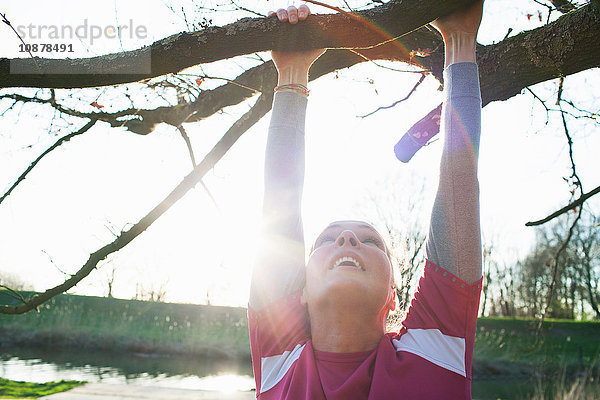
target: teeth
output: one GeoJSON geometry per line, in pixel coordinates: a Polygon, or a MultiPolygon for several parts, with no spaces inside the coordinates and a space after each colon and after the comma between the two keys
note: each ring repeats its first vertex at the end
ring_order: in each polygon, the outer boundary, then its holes
{"type": "Polygon", "coordinates": [[[335,262],[333,266],[333,269],[337,268],[341,263],[346,262],[350,262],[354,264],[359,270],[364,270],[364,269],[359,263],[357,260],[351,257],[342,257],[335,262]]]}

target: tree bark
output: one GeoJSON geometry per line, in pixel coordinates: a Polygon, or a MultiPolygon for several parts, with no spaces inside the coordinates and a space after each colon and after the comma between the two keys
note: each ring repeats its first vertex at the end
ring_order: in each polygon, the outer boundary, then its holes
{"type": "MultiPolygon", "coordinates": [[[[600,66],[600,15],[595,7],[590,4],[577,11],[566,14],[553,23],[515,36],[493,45],[478,47],[477,56],[480,72],[482,98],[484,106],[492,101],[505,100],[517,94],[526,87],[542,82],[600,66]]],[[[310,81],[334,71],[368,60],[394,60],[419,65],[442,81],[443,63],[443,44],[438,35],[422,28],[395,41],[369,49],[355,51],[341,50],[330,50],[317,60],[311,69],[310,81]],[[430,49],[428,57],[412,57],[409,50],[430,49]]],[[[170,107],[163,107],[153,110],[143,110],[136,114],[142,119],[128,121],[123,125],[133,132],[140,134],[149,134],[157,123],[164,122],[177,126],[183,122],[196,122],[211,115],[226,105],[237,104],[252,96],[254,92],[233,83],[229,83],[213,90],[204,92],[192,103],[170,107]]],[[[270,62],[242,73],[235,82],[260,91],[265,91],[264,82],[270,82],[277,73],[270,62]]]]}
{"type": "MultiPolygon", "coordinates": [[[[406,0],[400,3],[396,1],[358,13],[360,17],[355,19],[340,14],[328,15],[314,15],[301,25],[280,24],[275,18],[247,18],[223,27],[212,27],[198,32],[177,34],[138,50],[92,58],[67,60],[27,59],[0,60],[0,87],[79,88],[126,83],[177,72],[195,65],[271,49],[296,49],[325,47],[332,48],[371,48],[380,58],[395,59],[408,59],[410,51],[421,48],[422,33],[413,38],[414,30],[436,18],[472,2],[472,0],[448,0],[444,1],[406,0]],[[42,70],[59,70],[61,74],[10,74],[11,63],[13,68],[23,68],[35,73],[39,65],[42,70]],[[136,74],[118,73],[131,70],[147,61],[151,59],[149,72],[136,74]],[[387,54],[373,46],[402,36],[402,40],[385,47],[387,54]]],[[[598,66],[600,58],[600,19],[595,1],[578,10],[568,13],[555,22],[504,40],[496,45],[481,47],[478,60],[484,74],[493,73],[497,79],[486,84],[493,86],[490,90],[490,101],[507,99],[525,87],[559,76],[563,76],[598,66]]],[[[427,62],[437,76],[441,70],[442,59],[440,55],[427,62]]]]}
{"type": "Polygon", "coordinates": [[[236,56],[274,49],[284,50],[314,48],[367,48],[404,35],[438,18],[477,0],[393,0],[386,4],[356,13],[354,18],[342,14],[314,15],[301,25],[281,24],[276,18],[246,18],[222,27],[210,27],[198,32],[182,32],[156,42],[150,46],[132,51],[82,59],[0,59],[0,87],[75,88],[94,87],[127,83],[178,72],[195,65],[231,58],[236,56]]]}

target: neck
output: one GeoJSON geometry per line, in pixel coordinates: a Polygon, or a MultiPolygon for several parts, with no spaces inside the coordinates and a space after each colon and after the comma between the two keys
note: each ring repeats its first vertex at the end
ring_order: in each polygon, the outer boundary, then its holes
{"type": "Polygon", "coordinates": [[[381,312],[367,313],[358,311],[347,308],[341,310],[337,307],[334,309],[326,307],[315,307],[315,310],[309,310],[312,339],[314,350],[341,353],[349,353],[366,351],[375,349],[384,335],[385,314],[381,315],[381,312]]]}

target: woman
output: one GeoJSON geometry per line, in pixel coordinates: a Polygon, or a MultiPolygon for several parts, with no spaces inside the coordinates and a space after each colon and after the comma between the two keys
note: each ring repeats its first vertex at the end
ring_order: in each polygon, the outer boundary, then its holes
{"type": "MultiPolygon", "coordinates": [[[[475,41],[482,14],[482,2],[431,23],[442,34],[445,44],[445,96],[442,128],[445,136],[438,191],[432,215],[426,250],[427,263],[411,306],[399,332],[385,333],[386,316],[396,305],[391,262],[382,237],[370,224],[357,221],[339,221],[331,224],[317,237],[306,266],[300,206],[304,173],[304,128],[309,67],[325,50],[284,53],[274,51],[272,55],[279,74],[266,150],[263,222],[263,241],[254,270],[249,305],[250,338],[258,398],[267,399],[462,399],[470,399],[471,363],[481,281],[481,253],[477,172],[481,103],[475,52],[475,41]]],[[[272,13],[282,21],[294,24],[306,19],[310,13],[306,5],[272,13]]]]}

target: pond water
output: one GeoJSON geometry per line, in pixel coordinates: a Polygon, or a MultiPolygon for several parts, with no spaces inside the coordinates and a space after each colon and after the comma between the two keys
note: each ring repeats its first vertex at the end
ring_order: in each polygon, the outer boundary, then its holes
{"type": "Polygon", "coordinates": [[[202,360],[180,357],[153,356],[131,353],[124,354],[83,350],[55,350],[43,348],[14,348],[6,349],[0,348],[0,377],[15,380],[35,382],[44,382],[64,379],[81,380],[96,382],[143,385],[216,391],[248,391],[254,388],[251,364],[231,361],[209,360],[202,360]]]}
{"type": "MultiPolygon", "coordinates": [[[[43,348],[16,348],[4,349],[0,348],[0,377],[9,379],[36,382],[54,381],[64,379],[84,380],[90,382],[117,383],[228,392],[254,390],[251,364],[237,361],[202,360],[180,357],[152,356],[128,353],[124,354],[83,350],[55,350],[43,348]]],[[[473,399],[480,400],[514,399],[529,398],[535,391],[535,384],[521,380],[475,380],[472,387],[473,399]]]]}

